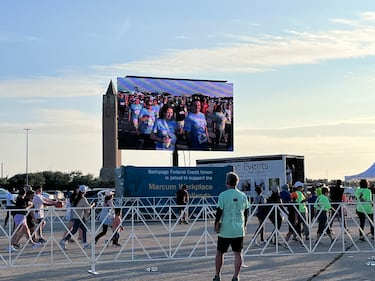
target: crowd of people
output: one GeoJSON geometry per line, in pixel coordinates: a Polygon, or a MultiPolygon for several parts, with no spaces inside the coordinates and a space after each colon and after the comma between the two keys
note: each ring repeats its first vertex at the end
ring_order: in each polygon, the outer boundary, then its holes
{"type": "MultiPolygon", "coordinates": [[[[260,236],[260,243],[279,243],[271,236],[265,240],[264,233],[264,226],[265,220],[269,219],[274,227],[273,234],[279,231],[283,222],[282,215],[286,215],[288,222],[288,232],[285,237],[284,242],[280,245],[289,248],[288,242],[291,237],[303,245],[303,240],[310,240],[310,230],[307,224],[314,220],[317,224],[316,239],[312,240],[314,248],[319,243],[323,235],[327,235],[332,244],[335,240],[332,225],[334,219],[338,218],[341,228],[348,232],[344,211],[340,204],[346,200],[341,180],[336,180],[330,187],[319,183],[311,190],[306,190],[303,182],[297,181],[292,185],[286,184],[282,186],[280,191],[278,186],[272,186],[272,193],[268,198],[263,195],[263,190],[259,185],[255,189],[257,194],[252,200],[252,204],[249,203],[244,193],[237,189],[238,177],[235,173],[229,173],[226,180],[227,190],[219,195],[215,224],[215,230],[218,234],[216,261],[216,271],[213,281],[220,281],[224,257],[230,245],[234,254],[234,271],[232,281],[238,281],[242,263],[242,252],[247,221],[249,216],[249,206],[252,212],[258,219],[258,226],[253,235],[252,240],[258,245],[257,240],[260,236]]],[[[367,220],[370,226],[370,241],[374,240],[373,202],[372,193],[369,187],[369,183],[365,178],[359,181],[359,187],[354,194],[356,201],[356,213],[359,220],[359,241],[364,241],[368,239],[365,229],[365,224],[367,220]]]]}
{"type": "Polygon", "coordinates": [[[28,184],[25,187],[18,190],[18,195],[15,201],[11,200],[11,196],[7,201],[7,214],[4,223],[4,228],[7,226],[11,216],[13,217],[12,236],[11,235],[10,245],[7,250],[10,252],[15,252],[21,248],[20,240],[25,235],[28,243],[35,249],[39,247],[47,241],[43,236],[43,229],[45,225],[44,214],[45,207],[51,205],[60,206],[60,202],[51,200],[42,196],[42,186],[37,186],[33,189],[28,184]]]}
{"type": "Polygon", "coordinates": [[[233,131],[232,127],[233,117],[233,98],[213,98],[199,94],[195,94],[191,96],[181,96],[177,97],[166,94],[156,94],[135,92],[131,93],[126,93],[118,92],[118,101],[119,139],[119,145],[120,149],[144,149],[173,150],[177,149],[184,150],[233,150],[233,131]]]}
{"type": "MultiPolygon", "coordinates": [[[[257,194],[251,201],[244,192],[238,189],[239,178],[235,172],[228,172],[225,183],[227,190],[220,193],[216,210],[214,229],[218,236],[215,263],[215,272],[214,281],[220,281],[224,260],[224,256],[230,246],[234,254],[234,272],[232,281],[238,281],[243,260],[242,253],[246,231],[246,226],[250,213],[256,216],[259,224],[257,228],[253,233],[252,241],[256,241],[260,236],[260,243],[278,243],[274,236],[265,237],[264,228],[265,221],[269,220],[274,228],[271,233],[278,233],[283,223],[283,216],[287,216],[288,224],[288,231],[281,245],[289,248],[288,242],[292,237],[303,245],[303,240],[312,240],[315,246],[320,241],[325,233],[332,243],[335,238],[332,229],[333,218],[338,218],[341,228],[349,232],[341,204],[345,200],[341,180],[336,180],[330,187],[320,184],[307,191],[303,182],[297,181],[291,186],[287,184],[283,185],[280,191],[278,186],[272,186],[272,194],[267,197],[263,195],[263,190],[259,185],[256,189],[257,194]],[[311,221],[317,224],[316,239],[311,239],[309,226],[311,221]]],[[[20,189],[16,201],[9,200],[15,205],[9,212],[13,217],[14,225],[11,237],[9,252],[16,252],[21,246],[18,241],[25,235],[28,243],[35,249],[47,242],[43,235],[43,228],[45,224],[45,207],[49,205],[58,206],[58,201],[50,200],[42,196],[42,187],[38,186],[33,189],[29,187],[20,189]]],[[[72,194],[68,201],[69,222],[66,226],[66,230],[60,242],[61,249],[66,249],[66,244],[78,232],[84,248],[89,248],[91,244],[87,242],[87,231],[86,223],[94,204],[90,204],[85,196],[88,186],[80,185],[72,194]]],[[[98,218],[99,226],[95,236],[95,245],[107,233],[108,229],[112,228],[111,241],[114,246],[120,246],[119,242],[120,232],[123,231],[121,208],[117,208],[113,201],[113,192],[107,190],[98,218]]],[[[362,179],[359,183],[359,188],[355,190],[356,211],[359,221],[359,241],[368,240],[365,225],[367,220],[370,226],[370,239],[374,240],[373,203],[372,193],[367,179],[362,179]]],[[[182,184],[180,188],[176,193],[176,203],[180,213],[176,223],[188,224],[189,215],[188,211],[189,195],[187,186],[182,184]]],[[[3,223],[8,224],[9,218],[3,223]]]]}
{"type": "MultiPolygon", "coordinates": [[[[285,237],[286,244],[292,236],[294,240],[300,241],[301,245],[303,240],[310,241],[310,231],[307,225],[315,220],[318,225],[317,236],[313,243],[318,243],[324,233],[330,238],[331,243],[334,241],[332,227],[334,220],[338,220],[341,227],[348,231],[345,213],[345,208],[340,207],[341,203],[346,201],[344,191],[341,180],[336,180],[330,187],[323,184],[318,184],[309,190],[305,190],[305,184],[299,181],[295,182],[291,187],[287,183],[279,190],[278,186],[272,187],[272,194],[268,198],[264,196],[262,188],[258,187],[255,189],[257,194],[253,199],[254,214],[258,220],[258,226],[252,239],[256,245],[263,244],[267,242],[264,236],[264,223],[268,218],[278,231],[283,223],[282,214],[288,219],[289,230],[285,237]],[[260,236],[260,241],[257,240],[260,236]]],[[[366,232],[364,228],[367,220],[369,222],[371,238],[369,239],[374,239],[373,207],[372,202],[372,193],[369,188],[369,184],[366,179],[362,179],[354,194],[356,201],[356,213],[359,219],[359,233],[360,241],[365,241],[366,232]]],[[[281,245],[288,247],[285,243],[281,245]]],[[[277,243],[273,239],[272,243],[277,243]]]]}
{"type": "MultiPolygon", "coordinates": [[[[26,187],[18,189],[16,201],[12,201],[13,195],[7,199],[6,216],[4,222],[4,230],[12,220],[12,225],[9,225],[10,233],[10,238],[9,245],[7,249],[8,252],[16,252],[20,249],[29,245],[34,249],[38,248],[48,240],[43,235],[43,229],[46,225],[45,214],[47,206],[63,207],[63,203],[58,200],[52,200],[42,195],[42,186],[37,186],[33,188],[29,185],[24,186],[26,187]],[[20,241],[23,236],[27,237],[24,245],[20,245],[20,241]]],[[[89,188],[85,185],[81,185],[76,188],[65,202],[67,210],[65,218],[68,222],[64,229],[66,229],[60,242],[62,248],[67,250],[66,243],[71,242],[81,241],[83,248],[90,248],[90,244],[87,240],[87,222],[95,203],[89,204],[85,195],[89,188]],[[78,235],[77,239],[72,239],[77,232],[78,235]]],[[[103,230],[95,236],[95,245],[100,238],[106,234],[109,226],[113,232],[111,239],[114,246],[120,246],[119,242],[120,232],[123,230],[121,208],[116,208],[113,202],[113,192],[107,190],[99,219],[103,230]]]]}

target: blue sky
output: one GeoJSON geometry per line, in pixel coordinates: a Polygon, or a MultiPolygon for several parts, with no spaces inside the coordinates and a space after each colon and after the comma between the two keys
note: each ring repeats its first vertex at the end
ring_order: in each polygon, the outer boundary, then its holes
{"type": "MultiPolygon", "coordinates": [[[[284,153],[305,155],[307,177],[335,179],[360,172],[370,166],[375,160],[374,140],[375,105],[375,1],[367,1],[266,1],[174,1],[170,0],[152,1],[91,1],[4,0],[0,12],[0,156],[3,177],[25,172],[26,141],[24,128],[29,128],[29,172],[49,170],[69,172],[77,170],[97,176],[102,165],[101,140],[101,116],[102,98],[110,81],[119,76],[131,75],[224,80],[234,83],[235,105],[235,153],[180,153],[180,165],[195,165],[195,159],[284,153]]],[[[150,153],[123,151],[123,165],[171,165],[171,154],[163,152],[150,153]]]]}

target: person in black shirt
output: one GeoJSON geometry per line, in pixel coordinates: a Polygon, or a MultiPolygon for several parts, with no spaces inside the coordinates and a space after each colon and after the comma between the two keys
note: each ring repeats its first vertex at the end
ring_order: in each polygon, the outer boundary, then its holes
{"type": "MultiPolygon", "coordinates": [[[[346,230],[346,221],[345,217],[343,213],[343,209],[345,206],[340,204],[342,201],[344,190],[341,186],[342,182],[339,178],[338,180],[336,180],[335,184],[330,187],[330,198],[332,203],[332,207],[334,210],[332,214],[333,215],[336,213],[335,217],[339,219],[339,221],[341,221],[343,217],[342,225],[346,230]]],[[[333,221],[333,219],[330,226],[331,227],[332,227],[333,221]]]]}
{"type": "Polygon", "coordinates": [[[180,223],[188,224],[188,210],[186,206],[189,202],[189,196],[188,192],[187,185],[184,184],[176,193],[176,202],[178,206],[180,213],[179,223],[182,224],[180,223]]]}

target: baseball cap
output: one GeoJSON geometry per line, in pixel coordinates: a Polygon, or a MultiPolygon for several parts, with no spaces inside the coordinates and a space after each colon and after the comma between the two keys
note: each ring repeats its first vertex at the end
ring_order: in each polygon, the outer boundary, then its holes
{"type": "Polygon", "coordinates": [[[294,187],[297,188],[305,186],[303,185],[305,184],[299,181],[297,181],[296,183],[295,181],[294,187]]]}
{"type": "Polygon", "coordinates": [[[80,185],[79,187],[79,191],[83,193],[87,192],[89,188],[87,187],[89,186],[84,185],[80,185]]]}
{"type": "Polygon", "coordinates": [[[282,185],[281,190],[286,191],[290,190],[289,189],[289,186],[287,184],[283,184],[285,185],[282,185]]]}

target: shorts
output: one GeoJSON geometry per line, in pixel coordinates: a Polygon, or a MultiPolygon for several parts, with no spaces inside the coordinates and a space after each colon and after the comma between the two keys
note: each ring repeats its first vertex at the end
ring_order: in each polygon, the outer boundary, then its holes
{"type": "Polygon", "coordinates": [[[229,245],[231,246],[233,252],[241,252],[243,248],[243,241],[244,237],[228,238],[226,238],[218,236],[217,249],[219,251],[225,253],[228,251],[229,245]]]}
{"type": "Polygon", "coordinates": [[[176,129],[183,129],[184,127],[184,120],[180,121],[176,121],[176,129]]]}
{"type": "Polygon", "coordinates": [[[16,214],[14,217],[14,221],[16,225],[18,225],[22,224],[27,225],[26,222],[26,215],[20,214],[16,214]]]}

